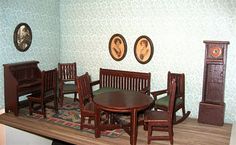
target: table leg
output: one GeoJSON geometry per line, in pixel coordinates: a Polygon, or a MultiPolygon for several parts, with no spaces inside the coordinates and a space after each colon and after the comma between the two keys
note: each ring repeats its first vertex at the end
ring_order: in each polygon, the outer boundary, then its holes
{"type": "Polygon", "coordinates": [[[101,112],[99,108],[95,107],[95,114],[96,112],[95,120],[95,136],[96,138],[100,137],[101,133],[99,126],[100,124],[100,112],[101,112]]]}
{"type": "Polygon", "coordinates": [[[132,109],[131,116],[131,125],[130,140],[130,144],[132,145],[136,145],[137,139],[138,126],[137,115],[137,111],[135,108],[133,111],[132,109]]]}

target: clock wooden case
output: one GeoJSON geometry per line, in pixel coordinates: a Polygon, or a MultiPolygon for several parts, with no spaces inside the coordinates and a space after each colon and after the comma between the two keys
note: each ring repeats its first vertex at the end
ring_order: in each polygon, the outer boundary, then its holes
{"type": "Polygon", "coordinates": [[[224,124],[224,115],[225,109],[224,96],[225,82],[226,66],[227,50],[229,43],[228,41],[203,41],[205,44],[205,54],[204,69],[203,84],[202,95],[202,99],[199,105],[199,109],[198,122],[203,123],[211,124],[214,125],[218,125],[220,126],[224,124]]]}

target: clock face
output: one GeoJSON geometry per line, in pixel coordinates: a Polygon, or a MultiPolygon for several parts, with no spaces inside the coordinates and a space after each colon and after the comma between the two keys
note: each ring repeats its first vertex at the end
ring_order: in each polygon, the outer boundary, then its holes
{"type": "Polygon", "coordinates": [[[221,56],[222,52],[222,49],[218,47],[214,47],[210,48],[209,52],[212,57],[217,58],[220,56],[221,56]]]}

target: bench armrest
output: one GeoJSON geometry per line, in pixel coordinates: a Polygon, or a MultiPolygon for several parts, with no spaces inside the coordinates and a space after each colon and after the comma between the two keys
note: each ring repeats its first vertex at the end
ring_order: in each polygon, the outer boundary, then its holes
{"type": "Polygon", "coordinates": [[[98,80],[90,82],[90,85],[93,86],[98,85],[100,82],[100,80],[98,80]]]}
{"type": "Polygon", "coordinates": [[[165,90],[161,90],[152,92],[151,93],[154,98],[154,100],[157,100],[157,96],[162,94],[167,93],[167,89],[163,89],[165,90]]]}

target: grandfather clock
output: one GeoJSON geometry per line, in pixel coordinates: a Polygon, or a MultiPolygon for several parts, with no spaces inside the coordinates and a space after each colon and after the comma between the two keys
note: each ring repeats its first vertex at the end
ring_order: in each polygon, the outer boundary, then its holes
{"type": "Polygon", "coordinates": [[[224,117],[225,107],[224,98],[225,80],[226,68],[227,48],[230,42],[226,41],[203,41],[205,44],[205,51],[204,70],[203,83],[202,96],[202,100],[199,105],[199,110],[198,121],[199,123],[203,123],[221,126],[224,124],[224,117]]]}

